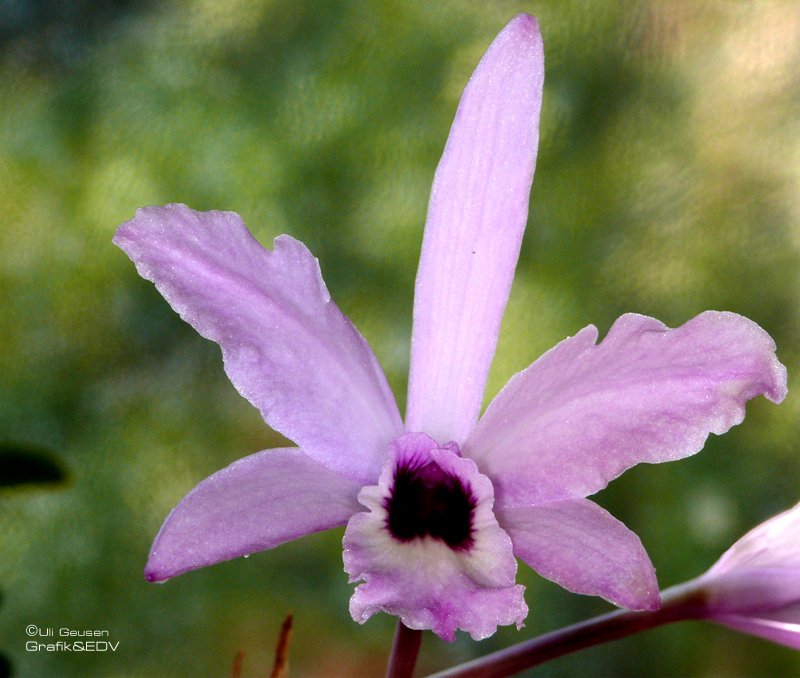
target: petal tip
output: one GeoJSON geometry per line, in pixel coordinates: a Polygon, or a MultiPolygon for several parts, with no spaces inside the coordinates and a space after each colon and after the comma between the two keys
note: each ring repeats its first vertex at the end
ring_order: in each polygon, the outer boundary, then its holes
{"type": "Polygon", "coordinates": [[[632,608],[635,609],[645,611],[655,611],[661,608],[661,597],[659,591],[655,589],[647,598],[642,601],[641,607],[632,608]]]}
{"type": "Polygon", "coordinates": [[[531,50],[534,59],[536,59],[541,71],[543,63],[543,41],[538,21],[534,16],[524,13],[520,13],[513,18],[506,26],[501,35],[506,34],[513,40],[517,41],[531,50]]]}
{"type": "Polygon", "coordinates": [[[530,14],[522,12],[512,18],[507,25],[506,29],[514,28],[532,38],[541,38],[541,35],[538,21],[536,17],[530,14]]]}
{"type": "Polygon", "coordinates": [[[149,560],[144,570],[144,579],[149,583],[162,583],[171,578],[170,575],[166,574],[159,568],[152,565],[149,560]]]}

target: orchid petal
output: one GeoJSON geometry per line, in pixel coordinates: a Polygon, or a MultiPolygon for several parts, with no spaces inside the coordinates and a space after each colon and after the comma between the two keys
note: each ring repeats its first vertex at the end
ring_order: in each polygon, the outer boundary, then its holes
{"type": "Polygon", "coordinates": [[[584,498],[535,507],[500,509],[495,510],[499,523],[512,539],[515,555],[544,577],[575,593],[599,596],[617,605],[638,610],[658,609],[659,603],[659,591],[654,568],[638,537],[623,524],[595,503],[584,498]]]}
{"type": "Polygon", "coordinates": [[[391,443],[389,458],[376,486],[364,487],[357,498],[369,511],[356,513],[348,523],[343,542],[345,568],[352,582],[364,579],[354,593],[349,607],[354,621],[362,623],[380,610],[396,616],[410,629],[431,629],[445,640],[453,641],[457,628],[466,631],[477,640],[493,635],[498,625],[515,624],[520,627],[528,611],[523,596],[524,586],[514,584],[517,567],[509,537],[499,526],[492,511],[492,486],[488,479],[480,474],[472,461],[459,457],[452,447],[437,448],[433,439],[421,433],[408,433],[391,443]],[[474,499],[469,545],[462,548],[452,548],[443,541],[429,536],[400,540],[391,533],[388,507],[394,488],[397,468],[410,464],[415,467],[432,462],[445,474],[469,489],[474,499]]]}
{"type": "Polygon", "coordinates": [[[704,617],[743,632],[762,637],[800,650],[800,503],[791,509],[775,516],[751,530],[735,543],[706,573],[696,580],[694,586],[702,591],[705,608],[704,617]]]}
{"type": "Polygon", "coordinates": [[[722,556],[709,571],[708,575],[715,577],[726,576],[733,573],[746,573],[758,570],[773,570],[791,569],[800,573],[800,503],[781,513],[760,524],[745,534],[729,549],[722,556]]]}
{"type": "MultiPolygon", "coordinates": [[[[787,564],[762,567],[755,564],[751,569],[736,569],[725,572],[713,569],[706,573],[701,580],[704,584],[707,594],[707,608],[714,617],[733,614],[751,614],[755,617],[764,617],[775,619],[777,614],[786,614],[788,609],[791,616],[787,619],[781,618],[780,621],[794,621],[800,623],[800,567],[787,564]]],[[[800,535],[794,535],[794,540],[799,539],[800,535]]],[[[771,550],[765,545],[764,551],[771,550]]]]}
{"type": "Polygon", "coordinates": [[[215,473],[195,487],[171,512],[154,541],[145,571],[148,581],[163,581],[188,571],[277,546],[307,534],[344,525],[353,513],[362,510],[356,499],[360,487],[357,483],[325,468],[294,447],[263,451],[246,457],[215,473]]]}
{"type": "Polygon", "coordinates": [[[528,213],[528,203],[536,155],[543,80],[542,40],[535,18],[520,14],[506,26],[489,48],[466,87],[434,179],[416,283],[406,430],[424,431],[438,440],[462,443],[478,417],[490,362],[495,350],[501,320],[509,293],[528,213]]]}
{"type": "Polygon", "coordinates": [[[756,636],[800,651],[800,623],[783,622],[737,615],[715,617],[714,621],[746,634],[756,636]]]}
{"type": "Polygon", "coordinates": [[[595,346],[597,331],[592,325],[560,343],[526,369],[514,376],[495,398],[463,447],[464,454],[477,462],[483,472],[493,480],[499,506],[531,506],[594,494],[630,467],[641,462],[655,463],[680,459],[700,451],[709,433],[721,434],[744,419],[746,401],[760,394],[777,403],[786,395],[786,370],[776,358],[774,342],[756,323],[732,313],[705,312],[673,331],[654,319],[629,313],[618,319],[603,342],[595,346]]]}
{"type": "Polygon", "coordinates": [[[121,225],[113,241],[132,258],[141,276],[152,281],[171,306],[203,336],[221,344],[226,372],[239,392],[258,408],[267,423],[302,447],[305,453],[329,468],[365,482],[375,482],[384,461],[386,442],[401,430],[402,423],[384,375],[369,345],[331,300],[320,274],[318,262],[303,244],[285,235],[275,240],[273,253],[263,248],[252,236],[238,215],[230,212],[196,212],[181,204],[140,209],[133,220],[121,225]]]}

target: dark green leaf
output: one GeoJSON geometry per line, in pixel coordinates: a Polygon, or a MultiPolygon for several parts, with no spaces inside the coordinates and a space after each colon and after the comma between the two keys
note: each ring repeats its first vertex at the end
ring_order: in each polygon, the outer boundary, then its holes
{"type": "Polygon", "coordinates": [[[0,444],[0,487],[34,483],[60,483],[66,480],[67,475],[62,463],[56,459],[55,454],[45,449],[31,446],[15,444],[0,444]]]}

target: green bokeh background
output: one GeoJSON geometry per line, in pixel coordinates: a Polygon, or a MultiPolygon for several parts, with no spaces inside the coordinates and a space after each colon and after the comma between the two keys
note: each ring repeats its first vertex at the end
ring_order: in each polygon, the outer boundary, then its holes
{"type": "MultiPolygon", "coordinates": [[[[0,648],[17,676],[225,676],[239,650],[245,651],[244,676],[266,675],[283,616],[295,613],[291,658],[292,676],[369,676],[382,674],[395,620],[382,614],[359,627],[346,612],[350,591],[341,563],[341,529],[181,577],[162,586],[145,584],[141,572],[151,540],[173,505],[201,479],[241,456],[283,443],[227,382],[217,348],[182,323],[111,241],[113,230],[140,206],[173,202],[239,212],[263,244],[284,231],[306,242],[318,258],[331,294],[374,347],[402,407],[405,396],[413,285],[430,183],[464,83],[495,34],[519,10],[538,15],[546,44],[546,79],[540,152],[528,229],[486,397],[556,342],[591,322],[604,333],[623,311],[651,314],[675,327],[707,308],[742,312],[773,334],[793,384],[800,365],[800,9],[795,2],[636,2],[492,1],[132,0],[0,1],[0,443],[49,449],[69,471],[68,483],[0,489],[0,648]],[[112,654],[26,653],[26,625],[107,629],[120,650],[112,654]]],[[[793,392],[779,408],[760,399],[749,404],[747,421],[687,461],[634,468],[596,499],[641,535],[665,587],[697,575],[749,527],[800,500],[800,398],[793,392]]],[[[565,658],[530,673],[535,676],[793,676],[800,673],[800,655],[712,625],[693,623],[666,628],[565,658]]],[[[602,601],[570,595],[521,567],[531,613],[522,632],[505,628],[485,642],[424,640],[419,672],[438,669],[609,609],[602,601]]]]}

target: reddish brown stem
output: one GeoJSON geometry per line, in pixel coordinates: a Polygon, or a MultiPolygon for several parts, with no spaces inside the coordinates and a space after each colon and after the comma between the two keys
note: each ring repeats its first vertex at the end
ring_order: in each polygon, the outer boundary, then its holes
{"type": "Polygon", "coordinates": [[[398,620],[391,653],[386,675],[387,678],[412,678],[421,643],[422,632],[418,630],[411,630],[398,620]]]}

